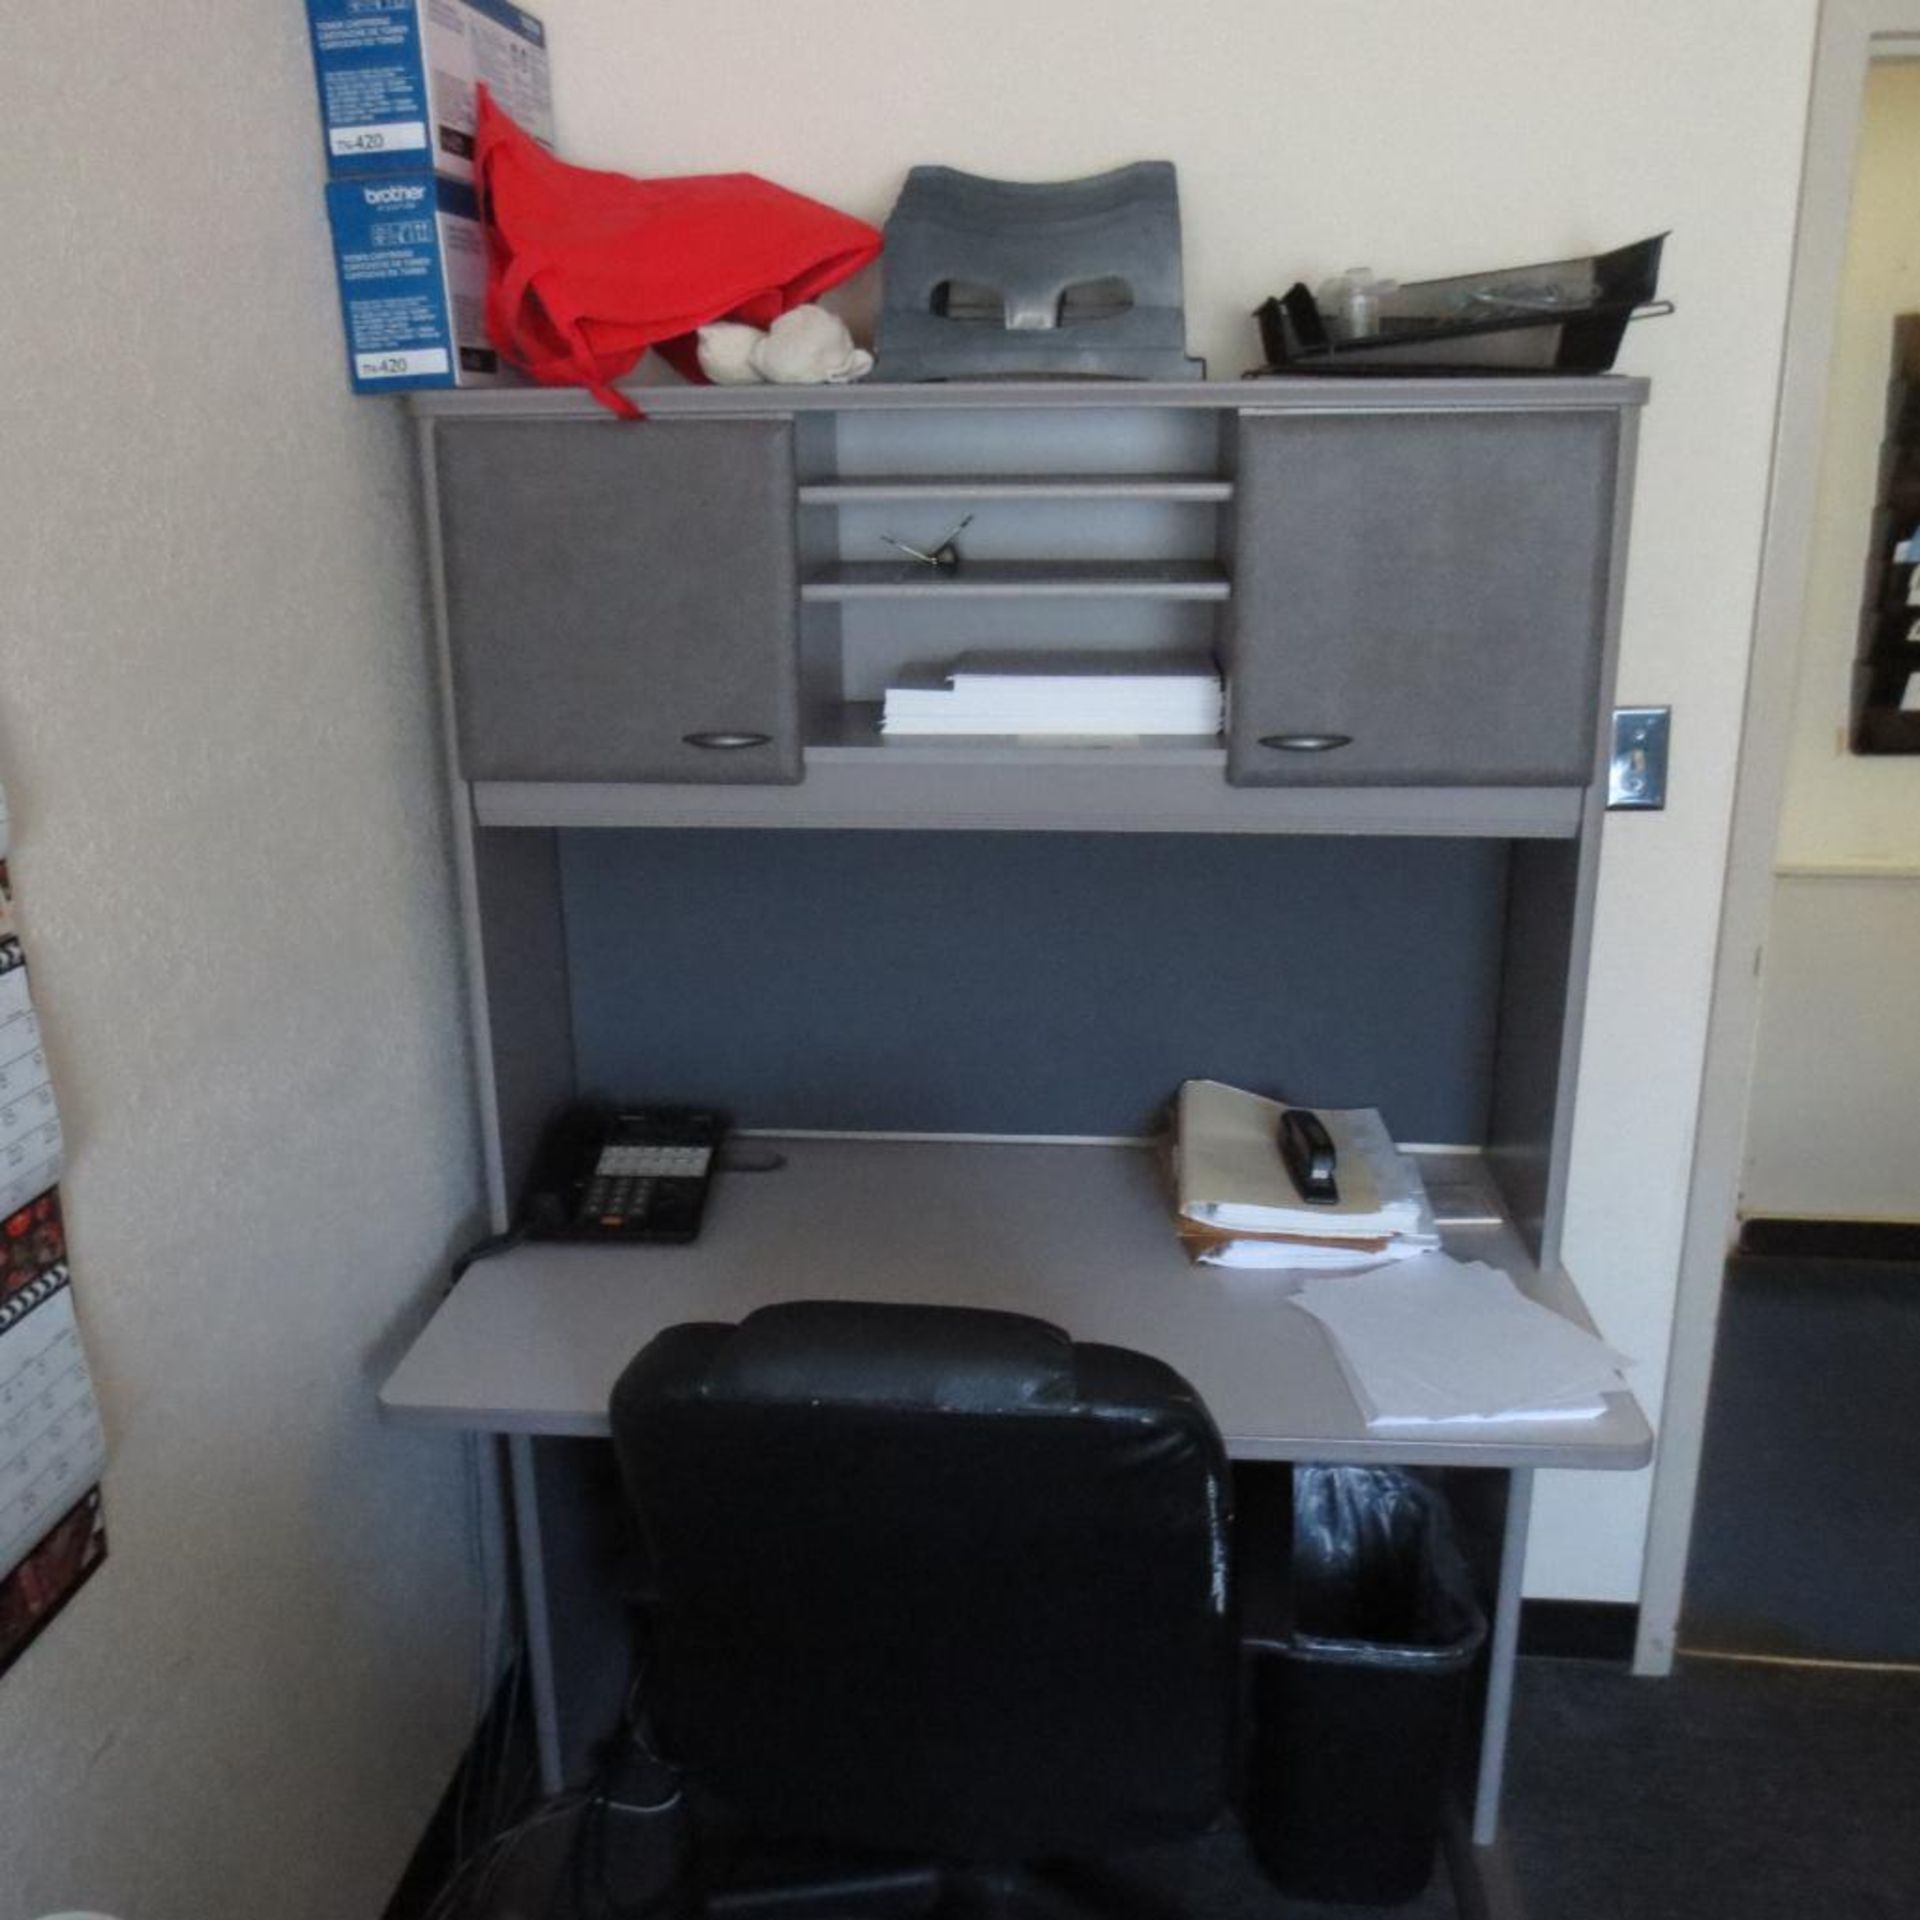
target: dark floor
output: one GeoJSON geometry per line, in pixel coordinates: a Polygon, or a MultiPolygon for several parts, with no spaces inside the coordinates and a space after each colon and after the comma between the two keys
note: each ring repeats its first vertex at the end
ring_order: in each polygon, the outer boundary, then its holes
{"type": "Polygon", "coordinates": [[[1571,1662],[1523,1663],[1508,1816],[1520,1878],[1536,1920],[1907,1920],[1920,1913],[1920,1674],[1685,1660],[1668,1681],[1637,1681],[1616,1669],[1571,1662]]]}
{"type": "MultiPolygon", "coordinates": [[[[1531,1920],[1913,1920],[1920,1912],[1920,1675],[1687,1660],[1668,1681],[1640,1681],[1611,1664],[1535,1659],[1522,1662],[1507,1813],[1508,1832],[1531,1920]]],[[[1130,1859],[1123,1866],[1140,1891],[1200,1920],[1358,1920],[1375,1910],[1285,1901],[1260,1875],[1236,1832],[1130,1859]]],[[[493,1920],[602,1920],[615,1911],[595,1896],[596,1876],[582,1875],[588,1898],[570,1902],[551,1869],[567,1849],[569,1822],[556,1820],[495,1880],[491,1899],[470,1911],[493,1920]]],[[[610,1825],[605,1884],[632,1900],[659,1884],[661,1822],[633,1819],[610,1825]]],[[[1421,1901],[1390,1910],[1404,1920],[1440,1920],[1455,1913],[1443,1867],[1421,1901]]]]}
{"type": "Polygon", "coordinates": [[[1737,1253],[1727,1264],[1688,1575],[1682,1643],[1695,1647],[1860,1661],[1920,1662],[1920,1609],[1913,1586],[1920,1567],[1920,1451],[1912,1442],[1911,1384],[1920,1374],[1920,1259],[1806,1252],[1801,1245],[1904,1245],[1913,1228],[1870,1230],[1844,1223],[1772,1222],[1765,1253],[1737,1253]]]}

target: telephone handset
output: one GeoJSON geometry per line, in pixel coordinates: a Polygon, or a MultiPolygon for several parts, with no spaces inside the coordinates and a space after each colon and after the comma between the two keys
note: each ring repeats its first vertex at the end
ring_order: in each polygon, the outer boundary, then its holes
{"type": "Polygon", "coordinates": [[[726,1131],[725,1117],[709,1109],[655,1106],[620,1109],[582,1104],[559,1114],[544,1136],[527,1189],[521,1218],[528,1239],[684,1243],[698,1236],[712,1178],[715,1156],[726,1131]]]}

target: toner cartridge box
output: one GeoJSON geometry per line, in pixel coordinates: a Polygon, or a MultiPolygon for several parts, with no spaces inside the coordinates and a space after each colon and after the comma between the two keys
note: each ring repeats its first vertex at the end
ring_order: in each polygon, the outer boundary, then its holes
{"type": "Polygon", "coordinates": [[[553,145],[553,119],[545,26],[537,16],[506,0],[307,0],[329,169],[336,178],[420,168],[462,181],[472,179],[475,86],[484,80],[501,106],[538,142],[553,145]]]}
{"type": "Polygon", "coordinates": [[[499,357],[484,335],[485,242],[473,188],[423,173],[329,182],[327,196],[351,376],[355,390],[370,392],[499,384],[503,376],[499,357]]]}

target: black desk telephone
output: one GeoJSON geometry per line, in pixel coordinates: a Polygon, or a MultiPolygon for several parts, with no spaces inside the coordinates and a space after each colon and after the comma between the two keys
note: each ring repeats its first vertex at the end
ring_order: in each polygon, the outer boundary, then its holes
{"type": "Polygon", "coordinates": [[[548,1240],[684,1243],[697,1237],[711,1184],[715,1156],[727,1128],[723,1116],[710,1110],[684,1107],[639,1107],[623,1110],[585,1104],[567,1109],[551,1124],[540,1146],[521,1215],[528,1238],[548,1240]]]}

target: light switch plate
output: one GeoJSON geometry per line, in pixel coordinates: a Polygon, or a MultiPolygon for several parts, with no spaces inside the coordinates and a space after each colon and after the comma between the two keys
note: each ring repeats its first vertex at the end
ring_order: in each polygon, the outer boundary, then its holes
{"type": "Polygon", "coordinates": [[[1665,808],[1671,709],[1667,707],[1624,707],[1614,709],[1607,809],[1612,810],[1659,810],[1665,808]]]}

